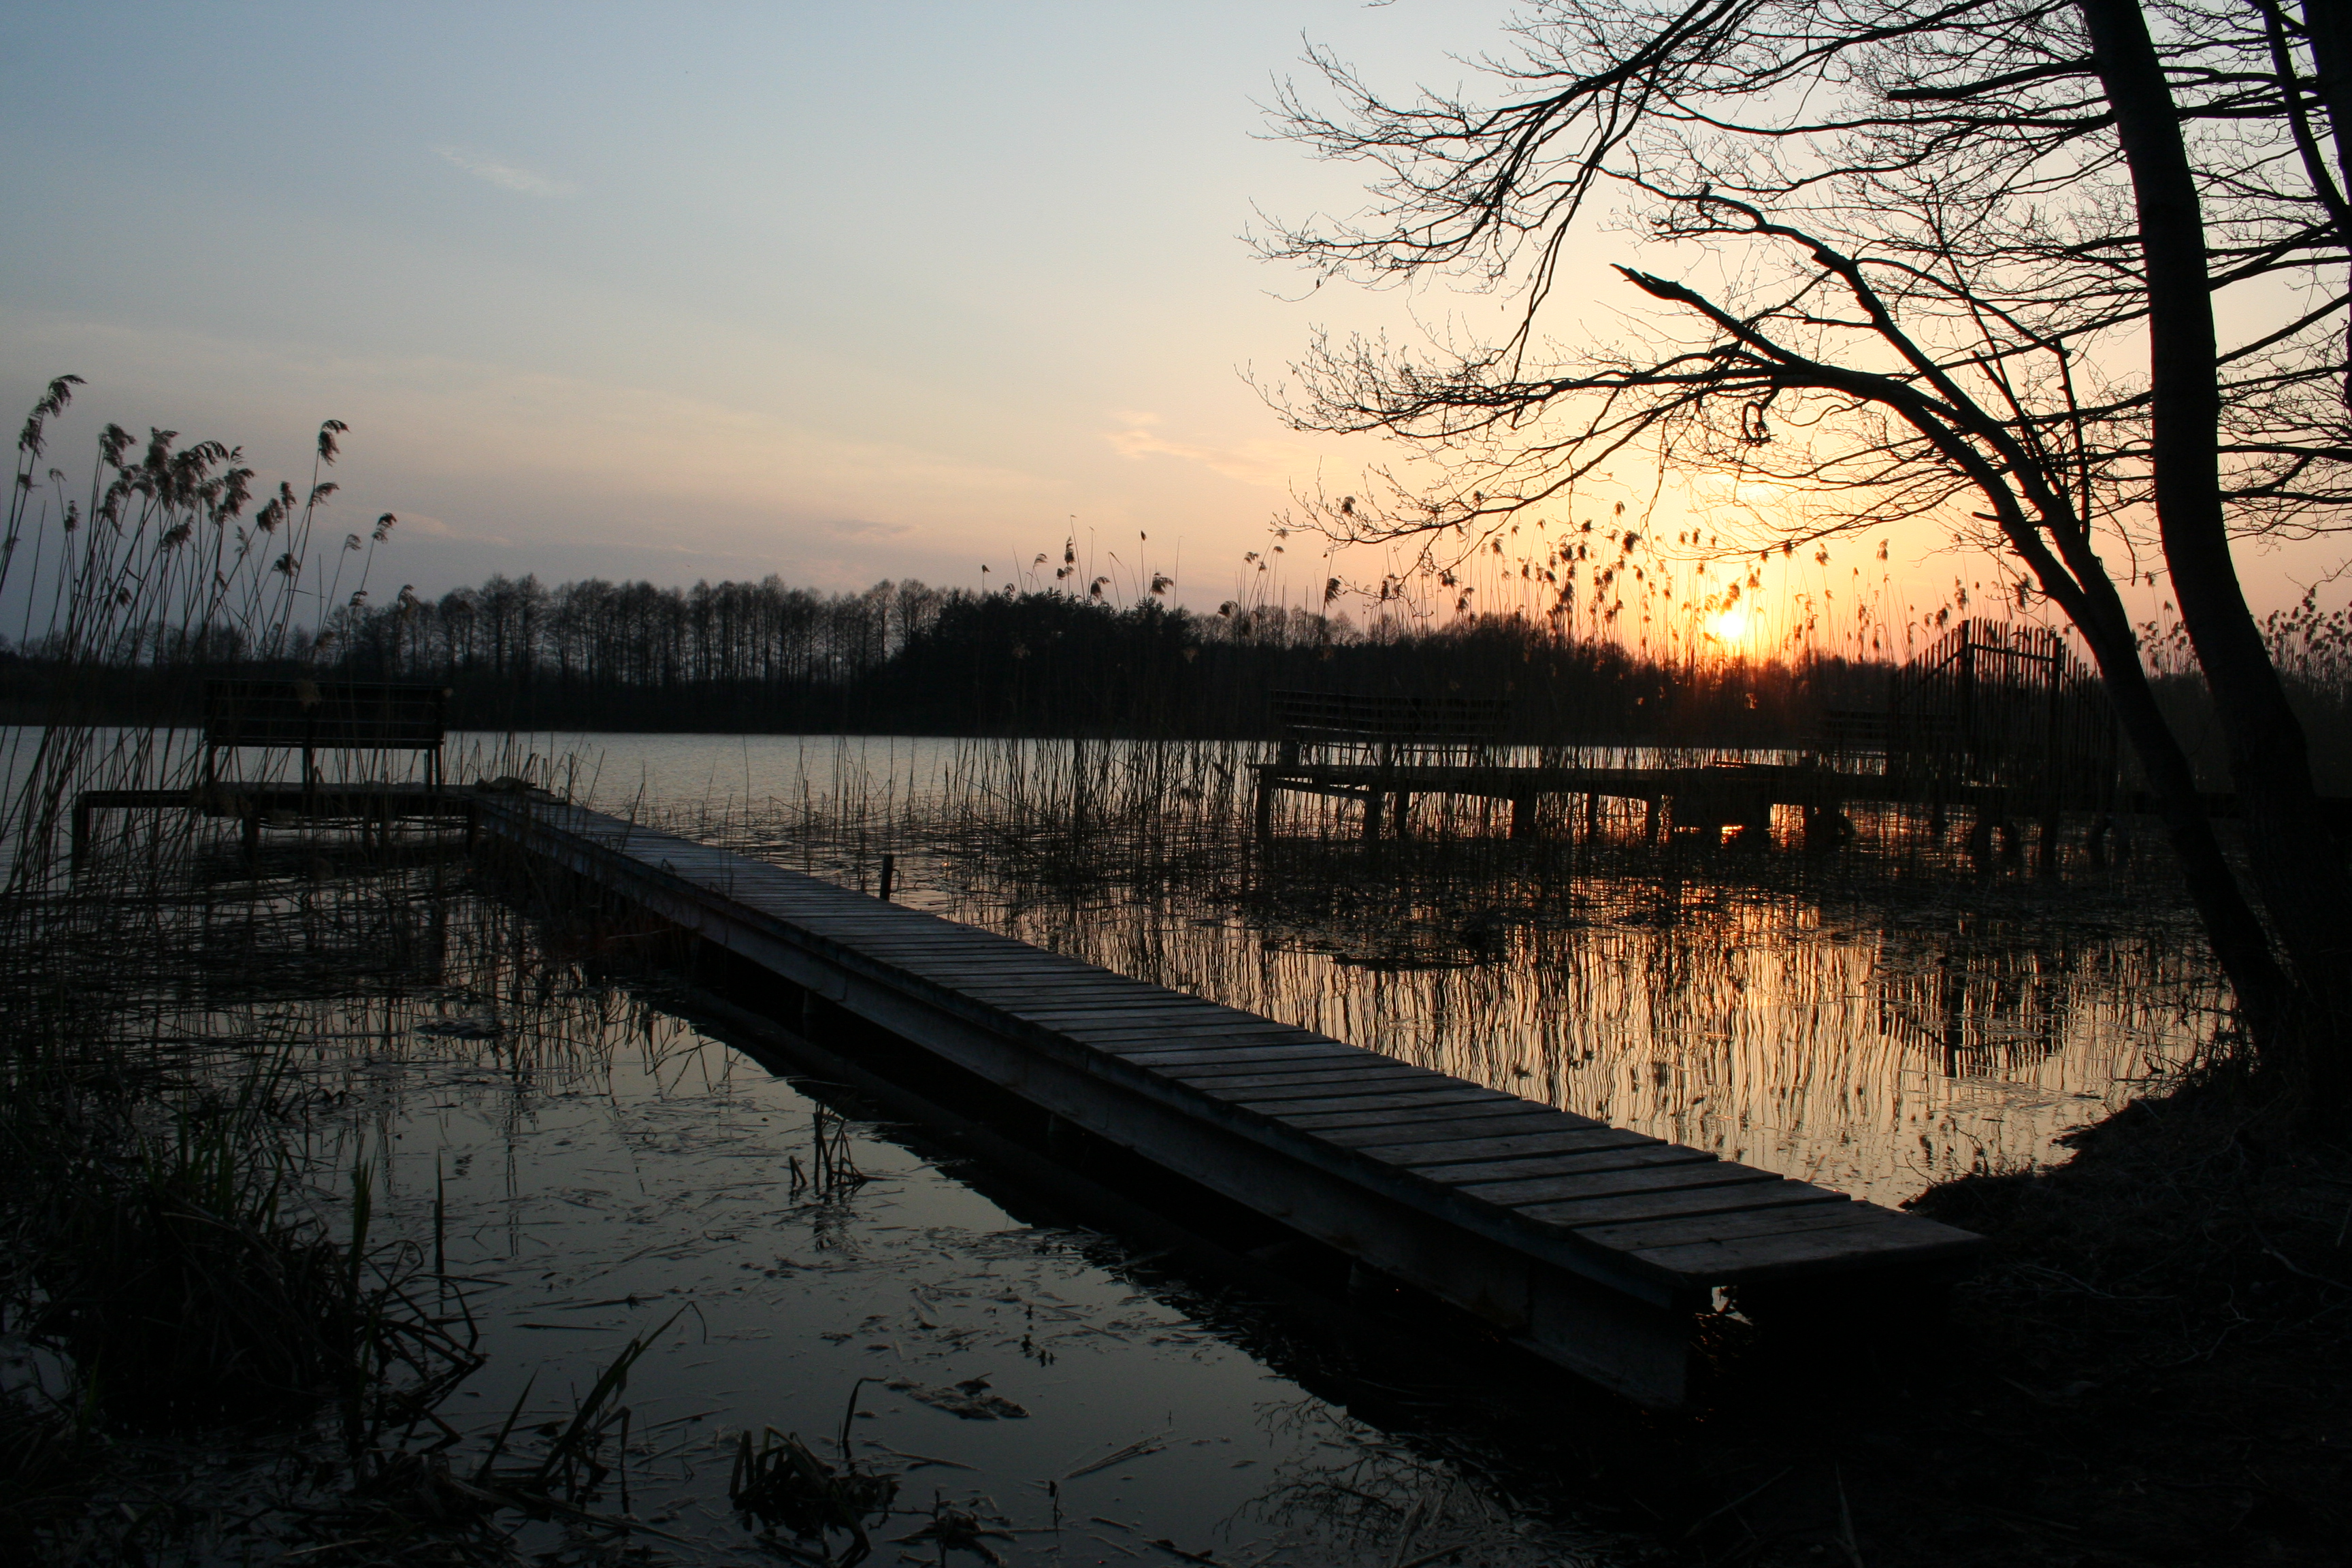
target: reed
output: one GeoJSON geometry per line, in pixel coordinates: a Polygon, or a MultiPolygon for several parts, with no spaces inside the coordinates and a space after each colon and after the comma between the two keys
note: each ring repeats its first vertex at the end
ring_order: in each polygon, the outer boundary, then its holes
{"type": "Polygon", "coordinates": [[[254,471],[234,447],[105,427],[84,494],[39,464],[76,378],[48,387],[21,433],[0,552],[0,593],[47,675],[40,711],[0,737],[0,942],[11,954],[0,989],[0,1330],[37,1352],[0,1390],[5,1535],[37,1556],[72,1546],[137,1552],[177,1516],[128,1510],[118,1531],[90,1511],[95,1498],[154,1495],[148,1480],[179,1468],[173,1446],[208,1434],[315,1433],[353,1466],[436,1421],[436,1407],[478,1364],[469,1321],[425,1268],[424,1249],[375,1226],[372,1164],[327,1164],[313,1143],[303,1058],[316,1037],[303,1002],[398,972],[420,957],[420,890],[408,866],[371,860],[374,898],[341,897],[333,864],[313,842],[250,868],[226,848],[222,825],[194,809],[144,812],[118,825],[112,849],[76,873],[62,834],[75,798],[89,789],[191,789],[197,755],[184,733],[113,728],[91,721],[123,667],[184,668],[233,658],[298,664],[316,649],[321,600],[344,580],[309,558],[334,484],[323,477],[344,427],[330,420],[317,433],[310,484],[257,496],[254,471]]]}
{"type": "Polygon", "coordinates": [[[1123,973],[1319,1031],[1486,1085],[1892,1203],[1944,1176],[2035,1164],[2066,1127],[2228,1047],[2227,1001],[2164,855],[2110,837],[2105,867],[2081,850],[2091,820],[2069,818],[2066,874],[2044,879],[2025,858],[1979,860],[1959,826],[1897,808],[1855,811],[1853,835],[1829,852],[1806,853],[1794,813],[1783,816],[1769,849],[1700,833],[1648,836],[1642,803],[1548,803],[1534,838],[1511,838],[1507,809],[1471,798],[1417,800],[1408,835],[1367,849],[1354,804],[1293,796],[1270,847],[1255,841],[1249,764],[1270,751],[1247,742],[969,740],[916,743],[812,739],[756,771],[759,786],[630,797],[642,819],[872,891],[885,853],[898,865],[893,897],[1123,973]]]}

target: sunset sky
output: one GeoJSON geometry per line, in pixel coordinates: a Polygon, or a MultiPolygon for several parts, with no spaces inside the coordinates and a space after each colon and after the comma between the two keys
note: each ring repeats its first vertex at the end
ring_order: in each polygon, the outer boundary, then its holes
{"type": "MultiPolygon", "coordinates": [[[[1311,330],[1482,320],[1491,301],[1323,290],[1248,254],[1253,204],[1286,216],[1357,206],[1361,175],[1262,138],[1261,105],[1312,36],[1386,85],[1454,84],[1499,35],[1494,4],[1084,5],[197,5],[15,4],[0,18],[10,157],[0,163],[0,393],[22,407],[61,370],[90,380],[52,453],[84,462],[101,420],[242,441],[271,473],[299,463],[320,417],[348,420],[344,525],[392,510],[404,521],[384,577],[431,593],[492,573],[692,579],[766,575],[840,589],[899,575],[971,586],[1076,535],[1132,575],[1164,570],[1196,606],[1227,596],[1294,486],[1352,489],[1381,448],[1289,434],[1246,380],[1278,375],[1311,330]]],[[[1613,241],[1596,237],[1573,264],[1605,306],[1613,241]]],[[[1954,568],[1900,541],[1895,568],[1948,581],[1954,568]]],[[[2273,603],[2295,570],[2249,563],[2273,603]]],[[[1323,571],[1293,560],[1297,588],[1323,571]]]]}

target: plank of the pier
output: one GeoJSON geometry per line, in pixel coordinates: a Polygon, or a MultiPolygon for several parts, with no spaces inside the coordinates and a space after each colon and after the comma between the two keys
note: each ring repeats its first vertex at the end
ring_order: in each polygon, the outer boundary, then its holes
{"type": "Polygon", "coordinates": [[[1170,1048],[1159,1037],[1147,1042],[1150,1048],[1124,1048],[1118,1051],[1121,1060],[1148,1068],[1181,1066],[1202,1073],[1228,1070],[1242,1072],[1266,1069],[1269,1064],[1318,1060],[1348,1061],[1371,1053],[1293,1030],[1296,1039],[1269,1038],[1263,1044],[1235,1046],[1225,1040],[1170,1048]]]}
{"type": "Polygon", "coordinates": [[[919,977],[950,988],[970,998],[1009,1008],[1073,1010],[1108,1006],[1125,1010],[1148,1006],[1187,1017],[1195,1015],[1198,1001],[1175,994],[1128,988],[1091,977],[1074,977],[1066,984],[967,980],[951,983],[924,970],[912,970],[919,977]]]}
{"type": "Polygon", "coordinates": [[[1311,1114],[1286,1112],[1282,1120],[1289,1125],[1336,1143],[1403,1142],[1454,1136],[1471,1122],[1483,1123],[1487,1133],[1552,1126],[1554,1114],[1543,1108],[1504,1100],[1443,1107],[1443,1115],[1383,1109],[1311,1114]]]}
{"type": "Polygon", "coordinates": [[[1402,1081],[1416,1072],[1426,1071],[1367,1054],[1369,1060],[1338,1057],[1303,1057],[1285,1060],[1223,1061],[1193,1066],[1179,1062],[1156,1065],[1150,1069],[1160,1076],[1223,1096],[1244,1089],[1277,1088],[1386,1076],[1402,1081]]]}
{"type": "Polygon", "coordinates": [[[1112,1021],[1149,1016],[1200,1027],[1213,1026],[1221,1020],[1219,1014],[1195,1006],[1180,1006],[1155,996],[1119,997],[1112,995],[1077,997],[1061,1004],[1046,999],[1024,1000],[1006,1005],[1003,1011],[1034,1021],[1103,1019],[1112,1021]]]}
{"type": "Polygon", "coordinates": [[[952,927],[923,916],[855,922],[841,917],[800,916],[830,928],[859,931],[861,942],[871,943],[877,951],[919,955],[940,966],[979,971],[1018,959],[1036,972],[1071,971],[1093,967],[1003,938],[981,942],[964,938],[952,927]]]}
{"type": "Polygon", "coordinates": [[[1349,1081],[1381,1076],[1402,1084],[1433,1081],[1459,1085],[1466,1081],[1372,1052],[1357,1052],[1348,1055],[1311,1055],[1269,1059],[1265,1058],[1234,1059],[1218,1053],[1223,1059],[1188,1061],[1181,1058],[1148,1065],[1155,1075],[1197,1086],[1203,1091],[1230,1097],[1236,1090],[1254,1088],[1273,1089],[1318,1081],[1349,1081]]]}
{"type": "Polygon", "coordinates": [[[887,944],[873,944],[874,955],[890,960],[940,983],[989,988],[992,992],[1045,989],[1077,983],[1108,985],[1118,984],[1129,990],[1183,997],[1185,994],[1129,981],[1089,965],[1072,963],[1051,964],[1034,963],[1027,954],[985,955],[986,961],[939,958],[921,949],[908,951],[887,944]]]}
{"type": "MultiPolygon", "coordinates": [[[[1490,1163],[1504,1163],[1521,1158],[1541,1158],[1589,1149],[1631,1144],[1676,1147],[1648,1137],[1562,1112],[1559,1119],[1538,1130],[1508,1134],[1475,1129],[1450,1138],[1382,1142],[1375,1141],[1357,1148],[1360,1155],[1404,1169],[1420,1168],[1466,1173],[1490,1163]]],[[[1343,1142],[1340,1135],[1329,1141],[1343,1142]]]]}
{"type": "Polygon", "coordinates": [[[905,965],[906,970],[933,983],[949,986],[973,997],[1010,1005],[1063,1001],[1078,1004],[1105,1001],[1150,1005],[1190,1016],[1202,1007],[1200,999],[1155,988],[1119,984],[1117,977],[1079,972],[1059,978],[998,975],[992,977],[943,973],[929,965],[905,965]]]}
{"type": "Polygon", "coordinates": [[[1199,1078],[1178,1068],[1155,1068],[1156,1074],[1223,1100],[1249,1100],[1253,1106],[1278,1100],[1308,1100],[1356,1093],[1414,1093],[1422,1089],[1477,1089],[1477,1084],[1466,1084],[1429,1069],[1374,1058],[1366,1064],[1330,1059],[1239,1075],[1223,1071],[1199,1078]]]}
{"type": "Polygon", "coordinates": [[[1578,1231],[1584,1239],[1619,1250],[1664,1271],[1717,1282],[1731,1282],[1832,1263],[1852,1266],[1911,1261],[1928,1262],[1974,1247],[1977,1238],[1937,1223],[1850,1202],[1843,1205],[1593,1226],[1578,1231]]]}
{"type": "Polygon", "coordinates": [[[1284,1120],[1294,1114],[1318,1115],[1332,1110],[1371,1110],[1391,1105],[1420,1110],[1485,1102],[1472,1087],[1444,1077],[1342,1070],[1308,1080],[1229,1087],[1214,1081],[1185,1085],[1195,1091],[1223,1102],[1246,1106],[1284,1120]]]}
{"type": "Polygon", "coordinates": [[[1192,1058],[1205,1064],[1227,1065],[1244,1059],[1234,1053],[1244,1052],[1258,1061],[1268,1064],[1337,1059],[1315,1043],[1273,1034],[1238,1037],[1228,1032],[1166,1031],[1130,1038],[1108,1037],[1088,1029],[1065,1031],[1068,1038],[1107,1058],[1143,1070],[1153,1071],[1192,1058]]]}
{"type": "Polygon", "coordinates": [[[1297,1037],[1335,1044],[1325,1037],[1295,1025],[1203,1002],[1200,1005],[1212,1010],[1206,1013],[1189,1012],[1156,1024],[1129,1016],[1107,1021],[1099,1026],[1086,1026],[1090,1037],[1139,1038],[1157,1028],[1187,1034],[1197,1033],[1206,1025],[1226,1029],[1246,1038],[1272,1035],[1297,1037]]]}
{"type": "MultiPolygon", "coordinates": [[[[1488,1184],[1546,1178],[1586,1171],[1698,1163],[1721,1163],[1704,1151],[1628,1134],[1567,1134],[1541,1154],[1467,1163],[1457,1161],[1415,1167],[1391,1161],[1423,1178],[1480,1197],[1488,1184]],[[1560,1146],[1568,1136],[1586,1139],[1582,1143],[1560,1146]]],[[[1423,1152],[1432,1146],[1417,1145],[1409,1147],[1423,1152]]]]}
{"type": "Polygon", "coordinates": [[[1211,1039],[1223,1036],[1230,1038],[1234,1029],[1246,1027],[1216,1013],[1147,1006],[1127,1007],[1105,1005],[1086,1005],[1066,1009],[1045,1005],[1024,1005],[1001,1011],[1073,1038],[1086,1039],[1092,1031],[1119,1027],[1161,1027],[1172,1035],[1211,1039]]]}
{"type": "Polygon", "coordinates": [[[1934,1266],[1977,1250],[1981,1238],[1914,1216],[1848,1205],[1864,1212],[1816,1227],[1777,1230],[1767,1236],[1630,1251],[1628,1257],[1694,1281],[1725,1284],[1823,1270],[1934,1266]]]}
{"type": "Polygon", "coordinates": [[[1702,1218],[1729,1219],[1769,1216],[1774,1221],[1791,1212],[1811,1214],[1834,1205],[1845,1211],[1857,1206],[1844,1194],[1794,1182],[1673,1188],[1652,1188],[1579,1201],[1559,1208],[1575,1212],[1556,1214],[1548,1222],[1589,1237],[1599,1226],[1702,1218]]]}
{"type": "Polygon", "coordinates": [[[1435,1078],[1431,1082],[1385,1090],[1367,1086],[1361,1094],[1337,1090],[1320,1098],[1297,1099],[1250,1094],[1233,1096],[1230,1102],[1271,1111],[1285,1120],[1313,1118],[1328,1113],[1357,1114],[1395,1110],[1412,1113],[1453,1112],[1465,1107],[1510,1102],[1510,1097],[1454,1080],[1435,1078]]]}
{"type": "Polygon", "coordinates": [[[1263,1047],[1270,1048],[1309,1041],[1329,1045],[1307,1031],[1266,1021],[1253,1025],[1202,1027],[1186,1022],[1139,1022],[1130,1020],[1065,1026],[1062,1032],[1071,1038],[1129,1059],[1186,1051],[1241,1050],[1263,1047]]]}
{"type": "Polygon", "coordinates": [[[1054,1032],[1070,1041],[1145,1068],[1160,1060],[1201,1059],[1230,1051],[1301,1051],[1305,1048],[1349,1048],[1282,1025],[1234,1025],[1223,1020],[1191,1020],[1187,1018],[1139,1018],[1130,1015],[1124,1018],[1064,1018],[1054,1023],[1054,1032]]]}
{"type": "Polygon", "coordinates": [[[1640,1164],[1606,1172],[1567,1172],[1498,1183],[1477,1184],[1464,1189],[1482,1200],[1546,1218],[1557,1218],[1556,1206],[1588,1198],[1685,1186],[1725,1186],[1782,1184],[1783,1177],[1731,1162],[1712,1159],[1693,1162],[1640,1164]]]}

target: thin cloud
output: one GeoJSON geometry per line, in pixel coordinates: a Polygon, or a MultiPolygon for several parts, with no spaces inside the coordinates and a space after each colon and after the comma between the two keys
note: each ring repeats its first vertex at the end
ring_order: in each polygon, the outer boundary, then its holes
{"type": "Polygon", "coordinates": [[[573,182],[560,181],[477,151],[452,145],[435,147],[436,154],[459,170],[504,189],[525,195],[544,197],[561,197],[576,194],[580,187],[573,182]]]}
{"type": "Polygon", "coordinates": [[[909,525],[898,522],[887,522],[855,518],[840,518],[822,524],[835,533],[855,537],[886,537],[904,534],[910,531],[909,525]]]}
{"type": "Polygon", "coordinates": [[[1105,438],[1120,457],[1133,460],[1159,455],[1199,465],[1223,476],[1247,483],[1282,489],[1292,476],[1312,466],[1312,455],[1301,448],[1276,440],[1252,439],[1232,447],[1202,446],[1170,440],[1146,428],[1131,428],[1108,433],[1105,438]]]}

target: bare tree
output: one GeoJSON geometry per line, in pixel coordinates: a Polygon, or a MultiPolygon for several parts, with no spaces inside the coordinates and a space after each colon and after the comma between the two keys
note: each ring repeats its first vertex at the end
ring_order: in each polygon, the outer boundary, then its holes
{"type": "Polygon", "coordinates": [[[1516,293],[1513,329],[1465,351],[1317,339],[1283,405],[1301,428],[1395,436],[1439,460],[1441,484],[1310,509],[1324,531],[1349,543],[1417,536],[1433,565],[1566,500],[1580,482],[1633,454],[1691,469],[1764,479],[1803,497],[1747,549],[1921,517],[2004,553],[2083,633],[2156,791],[2195,901],[2267,1059],[2326,1099],[2344,1092],[2342,1036],[2352,1016],[2352,882],[2315,799],[2304,741],[2233,570],[2232,533],[2308,534],[2344,527],[2352,476],[2346,333],[2345,24],[2323,0],[2294,12],[2278,0],[1543,0],[1517,20],[1513,54],[1482,61],[1497,100],[1381,96],[1330,53],[1309,56],[1335,108],[1286,89],[1277,122],[1320,156],[1371,165],[1373,205],[1355,221],[1274,226],[1261,249],[1329,277],[1376,284],[1435,273],[1516,293]],[[2221,851],[2181,749],[2156,706],[2120,592],[2146,561],[2160,561],[2225,722],[2263,921],[2221,851]],[[1701,261],[1676,276],[1620,268],[1654,312],[1624,342],[1561,344],[1551,331],[1580,218],[1612,200],[1652,243],[1701,261]]]}

